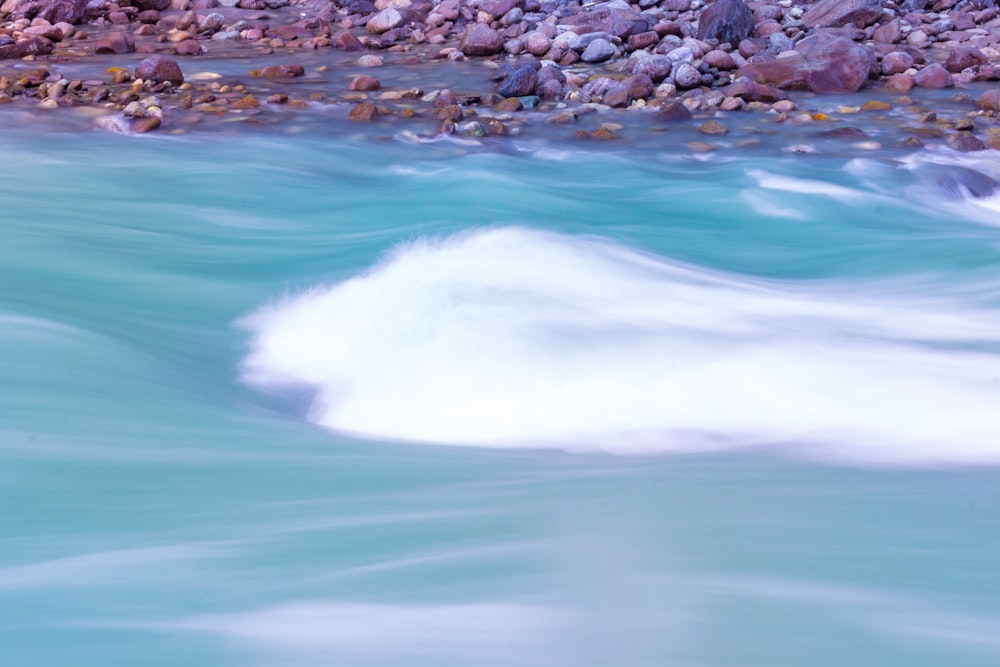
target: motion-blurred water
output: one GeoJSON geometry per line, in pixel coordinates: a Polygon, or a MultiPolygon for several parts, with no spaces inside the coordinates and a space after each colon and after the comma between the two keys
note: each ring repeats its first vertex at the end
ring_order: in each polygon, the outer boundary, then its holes
{"type": "Polygon", "coordinates": [[[736,156],[694,160],[668,151],[509,142],[495,152],[447,142],[419,145],[346,136],[124,137],[96,132],[31,136],[2,132],[0,195],[0,663],[29,666],[463,665],[996,666],[1000,648],[1000,225],[988,178],[996,163],[929,153],[903,160],[736,156]]]}

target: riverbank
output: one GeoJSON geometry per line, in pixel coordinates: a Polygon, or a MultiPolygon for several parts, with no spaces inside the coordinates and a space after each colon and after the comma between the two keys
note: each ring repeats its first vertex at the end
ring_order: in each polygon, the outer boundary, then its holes
{"type": "Polygon", "coordinates": [[[277,129],[331,123],[419,141],[454,135],[473,141],[515,135],[603,141],[646,141],[666,134],[698,153],[764,144],[806,154],[826,144],[860,150],[911,149],[934,144],[965,152],[1000,147],[1000,50],[1000,19],[991,2],[940,2],[925,10],[918,3],[822,2],[802,6],[788,1],[749,3],[745,36],[728,34],[723,10],[743,11],[737,0],[708,4],[678,0],[630,5],[617,1],[587,5],[519,0],[425,3],[403,0],[289,3],[285,0],[206,0],[135,0],[135,6],[67,0],[39,4],[8,0],[0,9],[0,108],[10,123],[29,125],[49,120],[73,128],[96,127],[128,133],[182,133],[238,126],[277,129]]]}

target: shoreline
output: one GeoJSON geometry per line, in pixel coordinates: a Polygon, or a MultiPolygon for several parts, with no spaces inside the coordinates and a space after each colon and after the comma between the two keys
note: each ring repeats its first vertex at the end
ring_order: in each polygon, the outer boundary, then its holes
{"type": "Polygon", "coordinates": [[[718,0],[704,8],[687,0],[664,0],[628,5],[619,0],[583,6],[533,0],[445,0],[434,5],[407,0],[270,1],[238,0],[247,8],[214,6],[221,0],[174,0],[131,0],[137,6],[58,0],[40,4],[9,0],[1,5],[0,56],[0,115],[20,112],[43,124],[46,116],[78,129],[97,127],[117,132],[186,134],[240,121],[265,129],[305,121],[343,124],[353,132],[368,126],[420,141],[447,134],[476,140],[515,135],[615,143],[641,141],[644,136],[672,133],[694,153],[753,146],[765,135],[789,135],[780,149],[807,154],[830,142],[859,151],[945,146],[963,153],[1000,147],[1000,18],[991,0],[954,3],[940,12],[910,10],[889,0],[876,13],[870,0],[802,4],[786,0],[751,2],[752,35],[733,48],[715,38],[700,39],[711,11],[740,6],[738,0],[718,0]],[[840,13],[813,28],[817,11],[840,13]]]}

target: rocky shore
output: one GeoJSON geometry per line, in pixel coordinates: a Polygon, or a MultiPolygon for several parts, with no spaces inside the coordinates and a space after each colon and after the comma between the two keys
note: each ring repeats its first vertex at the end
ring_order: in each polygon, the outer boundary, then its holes
{"type": "Polygon", "coordinates": [[[893,145],[912,148],[935,142],[963,152],[1000,147],[1000,16],[993,0],[759,0],[651,0],[594,2],[539,0],[5,0],[0,7],[0,106],[55,112],[67,108],[86,108],[101,128],[128,132],[183,131],[205,117],[235,115],[267,124],[269,112],[337,107],[351,123],[391,122],[413,134],[481,137],[574,123],[582,128],[573,135],[585,139],[616,139],[632,117],[671,127],[686,123],[704,139],[690,142],[693,150],[713,150],[712,139],[728,134],[730,119],[753,114],[760,124],[832,124],[821,131],[878,148],[888,140],[864,142],[867,133],[850,122],[855,113],[884,119],[893,145]],[[479,76],[454,87],[437,85],[439,72],[455,62],[480,62],[479,76]],[[384,85],[382,71],[409,67],[414,73],[408,86],[384,85]],[[239,75],[213,73],[213,63],[253,60],[239,75]],[[81,63],[98,59],[107,66],[86,77],[70,74],[81,63]],[[953,88],[949,113],[933,107],[941,92],[953,88]],[[822,100],[861,95],[832,109],[822,100]],[[308,91],[287,84],[308,79],[315,84],[308,91]],[[345,80],[338,70],[357,72],[345,80]]]}

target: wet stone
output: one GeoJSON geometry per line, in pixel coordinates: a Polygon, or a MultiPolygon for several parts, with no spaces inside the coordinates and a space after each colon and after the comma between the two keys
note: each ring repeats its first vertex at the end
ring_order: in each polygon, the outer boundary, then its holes
{"type": "Polygon", "coordinates": [[[950,73],[941,65],[936,63],[927,66],[917,72],[914,77],[914,81],[917,86],[930,89],[939,89],[948,88],[954,86],[954,81],[950,73]]]}
{"type": "Polygon", "coordinates": [[[868,100],[860,106],[861,111],[887,111],[893,108],[891,104],[878,100],[868,100]]]}
{"type": "Polygon", "coordinates": [[[260,104],[256,97],[251,94],[249,94],[234,102],[230,106],[229,108],[241,110],[254,109],[259,108],[260,104]]]}
{"type": "Polygon", "coordinates": [[[499,94],[505,97],[522,97],[534,93],[538,80],[538,76],[536,70],[530,66],[526,65],[521,67],[509,75],[500,85],[497,90],[499,94]]]}
{"type": "Polygon", "coordinates": [[[124,32],[114,32],[99,40],[94,46],[95,53],[114,54],[123,54],[135,52],[135,41],[131,34],[124,32]]]}
{"type": "Polygon", "coordinates": [[[996,113],[1000,113],[1000,88],[996,88],[987,91],[976,101],[976,105],[979,109],[996,113]]]}
{"type": "Polygon", "coordinates": [[[598,63],[603,62],[617,55],[617,48],[606,39],[598,38],[589,43],[581,55],[581,61],[588,63],[598,63]]]}
{"type": "MultiPolygon", "coordinates": [[[[184,83],[184,77],[181,69],[176,60],[164,56],[154,55],[146,58],[139,63],[135,71],[135,77],[159,83],[164,82],[169,82],[175,85],[180,85],[184,83]]],[[[116,74],[123,74],[127,76],[128,72],[120,72],[116,74]]]]}
{"type": "Polygon", "coordinates": [[[947,145],[954,150],[961,152],[971,152],[985,150],[986,146],[980,139],[970,132],[955,132],[957,133],[948,134],[945,138],[947,145]]]}
{"type": "Polygon", "coordinates": [[[375,104],[371,102],[364,102],[356,105],[351,109],[348,115],[349,120],[356,122],[368,122],[375,118],[377,114],[377,108],[375,104]]]}
{"type": "Polygon", "coordinates": [[[381,85],[379,80],[373,77],[363,75],[354,78],[349,84],[348,89],[352,91],[371,91],[379,89],[381,85]]]}
{"type": "Polygon", "coordinates": [[[144,117],[133,119],[129,125],[129,129],[133,132],[141,134],[153,131],[159,128],[162,123],[161,119],[157,117],[144,117]]]}
{"type": "Polygon", "coordinates": [[[659,116],[661,120],[670,121],[679,121],[691,119],[692,115],[689,109],[680,102],[673,101],[663,104],[660,108],[659,116]]]}
{"type": "Polygon", "coordinates": [[[276,65],[255,69],[249,72],[249,76],[259,78],[292,78],[299,77],[304,75],[304,67],[299,64],[290,64],[288,65],[276,65]]]}
{"type": "Polygon", "coordinates": [[[702,124],[698,128],[699,132],[711,136],[722,136],[728,134],[729,130],[719,122],[714,120],[710,120],[702,124]]]}

